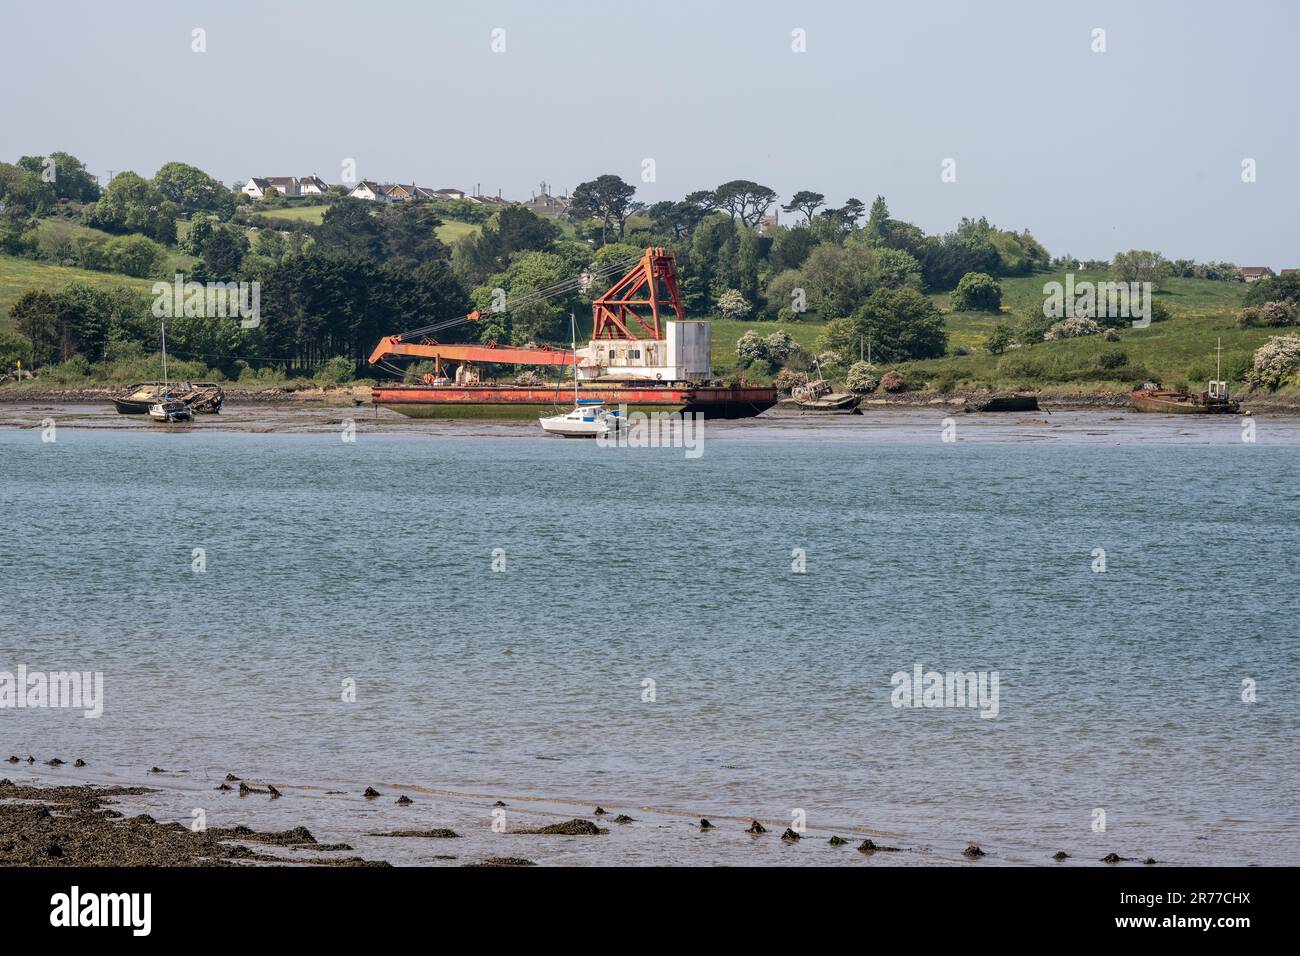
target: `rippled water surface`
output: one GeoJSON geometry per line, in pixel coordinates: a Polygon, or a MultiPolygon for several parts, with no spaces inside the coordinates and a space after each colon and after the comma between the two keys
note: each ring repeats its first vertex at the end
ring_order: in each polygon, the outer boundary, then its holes
{"type": "MultiPolygon", "coordinates": [[[[102,719],[64,710],[0,709],[0,752],[86,758],[97,772],[135,779],[154,764],[188,771],[181,784],[207,790],[230,768],[264,779],[352,791],[369,784],[536,796],[788,822],[799,807],[812,827],[874,827],[940,856],[976,840],[1007,859],[1040,862],[1056,848],[1093,860],[1111,850],[1173,862],[1298,862],[1300,457],[1294,444],[978,441],[950,443],[858,425],[747,431],[743,424],[719,426],[696,461],[673,449],[604,449],[508,429],[497,437],[456,434],[259,434],[61,429],[53,445],[31,430],[1,431],[0,670],[102,670],[107,688],[102,719]],[[998,671],[1000,712],[892,707],[890,676],[919,664],[927,671],[998,671]],[[791,573],[794,548],[806,552],[806,574],[791,573]],[[1243,680],[1256,681],[1257,701],[1242,702],[1243,680]],[[191,571],[196,547],[205,551],[206,571],[191,571]],[[1096,548],[1105,549],[1106,573],[1093,572],[1096,548]],[[356,682],[356,703],[341,700],[347,680],[356,682]]],[[[591,861],[640,858],[610,842],[591,861]]]]}

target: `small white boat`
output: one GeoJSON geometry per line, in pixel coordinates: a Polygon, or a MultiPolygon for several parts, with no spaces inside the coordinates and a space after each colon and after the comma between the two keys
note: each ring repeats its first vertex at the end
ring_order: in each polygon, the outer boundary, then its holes
{"type": "Polygon", "coordinates": [[[622,421],[618,411],[605,408],[602,400],[579,400],[574,409],[566,414],[539,418],[540,424],[547,433],[564,437],[596,437],[610,435],[618,429],[622,421]]]}
{"type": "Polygon", "coordinates": [[[192,417],[191,411],[184,401],[165,395],[161,400],[150,405],[148,412],[150,418],[156,421],[170,423],[191,421],[192,417]]]}
{"type": "Polygon", "coordinates": [[[571,333],[573,341],[574,371],[574,408],[569,413],[538,418],[542,427],[548,434],[574,438],[596,438],[616,432],[622,421],[617,410],[606,409],[601,399],[580,399],[577,378],[576,355],[576,321],[571,313],[571,333]]]}
{"type": "MultiPolygon", "coordinates": [[[[165,330],[165,319],[160,326],[163,381],[154,392],[155,401],[151,401],[148,407],[148,415],[152,420],[166,423],[189,422],[193,417],[188,403],[174,395],[167,381],[167,364],[165,330]]],[[[191,390],[187,382],[184,390],[191,390]]]]}

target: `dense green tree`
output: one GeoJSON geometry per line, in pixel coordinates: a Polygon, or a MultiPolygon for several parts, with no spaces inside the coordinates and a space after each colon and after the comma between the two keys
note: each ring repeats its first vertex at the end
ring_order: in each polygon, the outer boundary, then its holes
{"type": "Polygon", "coordinates": [[[451,250],[438,238],[436,230],[443,223],[431,205],[423,203],[401,203],[391,205],[381,210],[377,217],[383,230],[383,254],[385,261],[401,263],[412,266],[431,260],[449,260],[451,250]]]}
{"type": "Polygon", "coordinates": [[[67,360],[79,355],[92,362],[102,359],[109,334],[123,305],[138,310],[141,304],[136,296],[122,290],[102,290],[80,282],[72,282],[55,294],[36,289],[23,294],[12,307],[11,314],[18,331],[30,341],[32,360],[38,365],[67,360]]]}
{"type": "Polygon", "coordinates": [[[586,219],[596,219],[602,222],[601,237],[602,244],[608,241],[608,232],[614,224],[618,225],[620,239],[624,233],[626,220],[634,209],[635,187],[613,174],[604,174],[591,181],[579,184],[573,191],[568,212],[569,218],[575,221],[586,219]]]}
{"type": "Polygon", "coordinates": [[[361,199],[345,198],[331,205],[323,215],[321,225],[317,235],[317,241],[324,253],[354,257],[359,256],[378,261],[383,256],[384,230],[382,225],[373,213],[373,204],[361,199]]]}
{"type": "Polygon", "coordinates": [[[885,232],[885,225],[890,217],[889,211],[884,196],[878,195],[872,203],[865,228],[869,239],[879,242],[884,240],[885,232]]]}
{"type": "Polygon", "coordinates": [[[942,315],[928,297],[914,289],[906,288],[882,288],[873,293],[853,316],[854,329],[858,335],[868,337],[872,343],[873,356],[877,361],[891,363],[943,356],[947,342],[942,315]]]}
{"type": "Polygon", "coordinates": [[[774,238],[768,258],[771,267],[774,272],[800,268],[817,244],[817,240],[810,225],[803,225],[793,228],[779,230],[774,238]]]}
{"type": "Polygon", "coordinates": [[[31,215],[41,216],[46,214],[56,201],[56,193],[52,184],[43,180],[39,174],[9,163],[0,163],[0,198],[6,206],[21,206],[31,215]]]}
{"type": "MultiPolygon", "coordinates": [[[[262,325],[257,331],[267,353],[298,367],[313,367],[335,356],[346,356],[361,366],[381,336],[466,313],[470,303],[444,260],[428,261],[413,269],[401,263],[382,265],[369,256],[343,254],[314,247],[302,256],[288,256],[272,268],[261,285],[262,325]]],[[[453,329],[439,337],[453,341],[467,329],[453,329]]],[[[209,323],[223,326],[238,328],[238,323],[209,323]]]]}
{"type": "Polygon", "coordinates": [[[235,206],[235,195],[229,188],[197,167],[180,162],[170,162],[163,165],[153,177],[152,184],[184,213],[213,212],[226,219],[233,213],[235,206]]]}
{"type": "Polygon", "coordinates": [[[962,277],[951,296],[951,308],[955,311],[970,311],[999,312],[1001,305],[1002,290],[997,280],[985,273],[969,272],[962,277]]]}
{"type": "Polygon", "coordinates": [[[19,167],[42,178],[50,184],[57,198],[86,203],[97,201],[101,191],[96,178],[88,172],[84,164],[77,157],[62,151],[55,151],[44,157],[24,156],[17,162],[19,167]]]}
{"type": "Polygon", "coordinates": [[[456,243],[453,252],[453,265],[464,286],[471,287],[481,284],[491,275],[505,271],[516,254],[533,251],[550,251],[550,247],[563,234],[559,226],[521,206],[507,206],[494,214],[477,235],[468,235],[456,243]]]}
{"type": "Polygon", "coordinates": [[[165,249],[145,236],[133,234],[115,237],[106,244],[105,252],[111,270],[130,276],[142,278],[154,276],[158,270],[165,255],[165,249]]]}
{"type": "Polygon", "coordinates": [[[805,218],[810,222],[820,207],[824,205],[825,199],[824,194],[807,190],[800,190],[793,195],[789,203],[782,206],[782,210],[786,212],[793,212],[798,211],[804,214],[805,218]]]}
{"type": "Polygon", "coordinates": [[[475,308],[486,311],[492,306],[497,289],[505,290],[508,312],[489,316],[482,324],[480,335],[482,341],[497,340],[520,345],[537,342],[562,340],[567,334],[569,313],[578,310],[577,292],[554,296],[523,306],[516,304],[525,296],[573,277],[568,263],[561,257],[551,253],[531,251],[518,254],[505,272],[492,276],[472,292],[475,308]]]}
{"type": "Polygon", "coordinates": [[[0,253],[18,256],[31,255],[37,247],[37,223],[31,216],[27,207],[20,204],[7,205],[0,212],[0,253]]]}
{"type": "Polygon", "coordinates": [[[249,249],[249,242],[241,229],[227,224],[216,229],[203,245],[202,256],[205,277],[210,280],[231,281],[238,277],[245,256],[249,249]]]}
{"type": "Polygon", "coordinates": [[[776,202],[777,193],[770,188],[753,181],[737,179],[723,184],[714,191],[713,202],[716,207],[729,213],[733,221],[739,219],[741,223],[753,227],[759,226],[770,207],[776,202]]]}
{"type": "Polygon", "coordinates": [[[85,217],[89,224],[107,231],[120,233],[137,232],[169,245],[175,242],[178,207],[147,180],[133,172],[119,173],[103,192],[98,201],[86,208],[85,217]]]}
{"type": "Polygon", "coordinates": [[[1158,288],[1169,276],[1172,270],[1170,263],[1160,253],[1144,250],[1131,250],[1116,254],[1111,265],[1111,275],[1115,280],[1123,282],[1151,282],[1153,288],[1158,288]]]}

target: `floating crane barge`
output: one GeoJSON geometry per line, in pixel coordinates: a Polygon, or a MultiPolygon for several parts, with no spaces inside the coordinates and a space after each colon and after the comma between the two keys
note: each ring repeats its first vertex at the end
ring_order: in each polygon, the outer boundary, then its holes
{"type": "Polygon", "coordinates": [[[651,246],[636,262],[615,263],[490,309],[382,339],[370,357],[370,365],[399,374],[393,359],[410,358],[435,361],[435,370],[419,384],[375,384],[371,401],[412,417],[449,418],[535,418],[557,403],[556,386],[501,384],[482,381],[480,365],[572,366],[578,381],[578,396],[641,411],[697,412],[711,418],[742,418],[756,416],[776,403],[775,388],[726,384],[711,381],[711,324],[686,320],[679,298],[673,253],[651,246]],[[593,304],[593,333],[589,346],[575,350],[546,346],[533,347],[439,343],[434,337],[438,332],[581,288],[581,283],[628,269],[627,273],[593,304]],[[675,319],[660,320],[660,311],[671,309],[675,319]]]}

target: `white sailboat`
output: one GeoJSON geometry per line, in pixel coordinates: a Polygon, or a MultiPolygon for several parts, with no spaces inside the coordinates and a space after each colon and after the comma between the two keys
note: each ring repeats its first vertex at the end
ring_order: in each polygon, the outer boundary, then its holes
{"type": "Polygon", "coordinates": [[[574,359],[574,409],[562,415],[546,416],[539,419],[542,428],[549,434],[564,437],[594,438],[612,433],[620,426],[621,420],[618,411],[605,408],[602,399],[579,399],[576,348],[576,321],[571,313],[571,340],[574,359]]]}
{"type": "Polygon", "coordinates": [[[190,409],[184,401],[172,395],[168,382],[165,340],[165,320],[161,325],[163,382],[158,396],[158,400],[149,406],[148,412],[150,419],[166,423],[187,422],[192,418],[190,409]]]}

